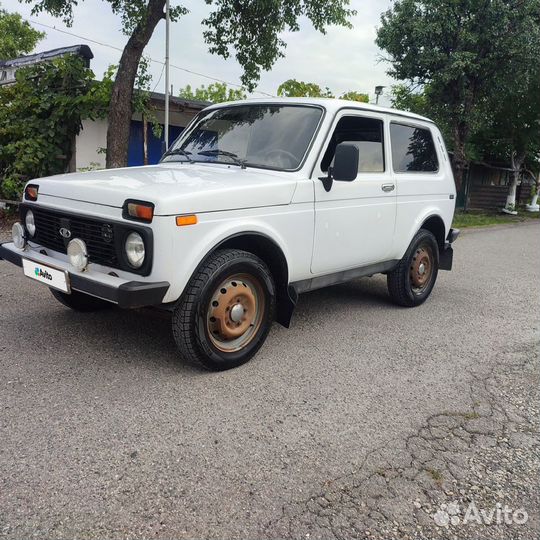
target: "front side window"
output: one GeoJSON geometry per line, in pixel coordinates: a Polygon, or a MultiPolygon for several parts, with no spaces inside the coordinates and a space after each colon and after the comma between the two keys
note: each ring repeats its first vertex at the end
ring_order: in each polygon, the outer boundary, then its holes
{"type": "Polygon", "coordinates": [[[436,172],[438,169],[438,160],[431,132],[429,129],[425,129],[392,122],[390,128],[392,151],[392,159],[393,167],[395,172],[436,172]]]}
{"type": "Polygon", "coordinates": [[[235,163],[251,166],[283,170],[297,169],[301,164],[316,131],[323,112],[321,108],[305,106],[262,104],[248,104],[214,109],[203,115],[188,133],[174,144],[168,154],[164,156],[163,161],[181,160],[189,159],[193,161],[235,163]]]}
{"type": "Polygon", "coordinates": [[[369,173],[384,172],[383,123],[381,120],[356,116],[343,116],[338,122],[334,131],[332,138],[324,155],[321,165],[321,169],[326,172],[333,162],[336,146],[343,142],[351,143],[357,146],[359,150],[359,160],[358,173],[369,173]]]}

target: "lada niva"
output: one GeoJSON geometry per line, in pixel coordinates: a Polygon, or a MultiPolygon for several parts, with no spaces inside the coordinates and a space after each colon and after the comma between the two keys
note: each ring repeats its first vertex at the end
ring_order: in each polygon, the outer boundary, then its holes
{"type": "Polygon", "coordinates": [[[390,297],[401,306],[413,307],[422,304],[432,292],[439,271],[452,269],[452,243],[460,231],[451,228],[456,192],[449,158],[439,129],[429,119],[410,113],[342,100],[293,98],[239,101],[207,107],[195,118],[156,165],[68,174],[32,180],[26,185],[20,210],[21,221],[13,226],[13,241],[0,246],[0,257],[22,267],[25,275],[50,287],[53,296],[65,306],[82,312],[110,307],[131,308],[158,306],[172,311],[172,331],[182,358],[198,361],[210,369],[228,369],[247,362],[263,344],[274,320],[288,327],[300,293],[378,273],[386,274],[390,297]]]}

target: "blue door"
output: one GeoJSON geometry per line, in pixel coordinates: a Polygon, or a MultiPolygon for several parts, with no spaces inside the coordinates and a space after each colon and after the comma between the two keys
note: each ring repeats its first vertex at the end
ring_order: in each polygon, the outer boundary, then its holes
{"type": "MultiPolygon", "coordinates": [[[[128,166],[139,166],[144,164],[144,157],[143,122],[132,120],[131,124],[129,145],[128,152],[128,166]]],[[[158,139],[154,134],[150,123],[147,124],[148,146],[148,164],[157,164],[162,154],[162,147],[164,140],[164,132],[163,125],[161,125],[162,136],[158,139]]],[[[172,142],[180,135],[184,128],[179,126],[175,126],[169,125],[169,141],[172,142]]]]}

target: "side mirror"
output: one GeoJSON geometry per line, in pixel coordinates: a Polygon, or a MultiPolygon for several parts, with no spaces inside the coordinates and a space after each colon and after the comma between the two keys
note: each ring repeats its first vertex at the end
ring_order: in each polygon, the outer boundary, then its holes
{"type": "Polygon", "coordinates": [[[356,179],[358,173],[359,157],[359,151],[357,146],[353,144],[344,142],[337,145],[334,157],[334,166],[328,168],[328,176],[318,178],[322,181],[325,191],[329,192],[332,186],[334,180],[339,181],[352,181],[356,179]]]}
{"type": "Polygon", "coordinates": [[[358,174],[359,156],[359,150],[356,145],[349,143],[339,143],[336,148],[332,173],[334,180],[339,181],[351,181],[355,180],[358,174]]]}

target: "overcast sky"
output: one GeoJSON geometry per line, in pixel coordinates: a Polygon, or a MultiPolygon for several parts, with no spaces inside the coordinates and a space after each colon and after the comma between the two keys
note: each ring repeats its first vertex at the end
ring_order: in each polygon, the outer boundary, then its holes
{"type": "MultiPolygon", "coordinates": [[[[374,41],[381,14],[391,4],[391,0],[351,0],[351,6],[359,12],[352,21],[354,28],[350,30],[331,26],[325,36],[314,30],[309,21],[302,21],[300,32],[288,33],[283,36],[287,44],[284,58],[279,60],[270,72],[263,72],[258,89],[275,95],[278,85],[290,78],[316,83],[323,87],[327,86],[336,94],[351,90],[369,93],[372,100],[375,85],[391,85],[392,81],[385,73],[388,66],[379,60],[380,53],[374,41]]],[[[240,83],[241,68],[234,59],[224,60],[220,57],[209,54],[202,37],[201,22],[210,10],[203,0],[183,2],[191,12],[171,26],[171,64],[234,83],[240,83]]],[[[25,18],[120,48],[124,46],[127,38],[121,32],[120,18],[112,13],[107,2],[100,0],[83,0],[74,10],[74,25],[69,29],[59,20],[46,15],[30,16],[31,7],[14,0],[0,0],[2,7],[9,11],[17,11],[25,18]]],[[[118,63],[120,52],[105,46],[87,42],[94,54],[91,66],[97,78],[101,78],[108,65],[118,63]]],[[[84,39],[34,25],[48,34],[38,45],[36,51],[83,43],[84,39]]],[[[208,79],[171,67],[171,82],[175,91],[189,83],[193,86],[211,83],[208,79]]],[[[160,22],[144,54],[156,60],[164,60],[164,22],[160,22]]],[[[164,77],[158,82],[163,66],[154,61],[151,66],[153,85],[157,85],[156,91],[164,91],[164,77]]],[[[389,104],[384,97],[379,104],[389,104]]]]}

